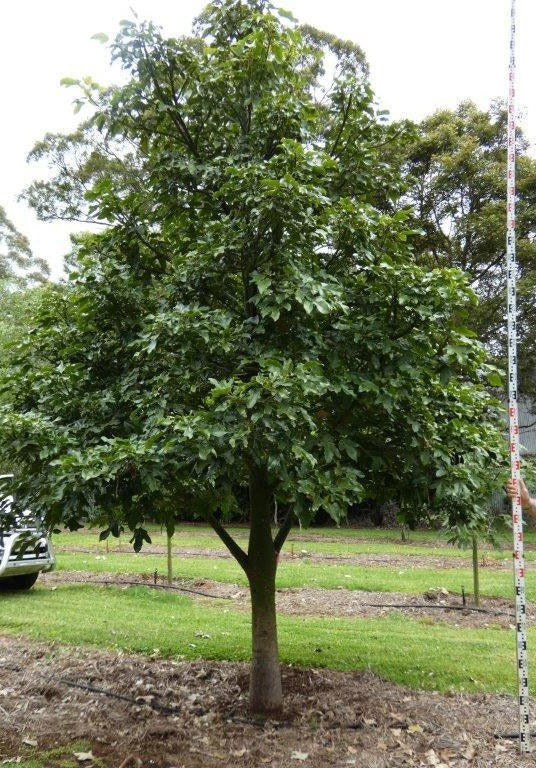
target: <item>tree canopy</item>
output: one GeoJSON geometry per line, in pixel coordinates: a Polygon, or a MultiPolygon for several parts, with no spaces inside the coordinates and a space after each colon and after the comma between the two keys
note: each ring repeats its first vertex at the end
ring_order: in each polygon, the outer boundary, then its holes
{"type": "Polygon", "coordinates": [[[4,208],[0,205],[0,284],[5,287],[19,287],[43,282],[49,274],[49,269],[45,260],[33,255],[27,238],[19,232],[9,219],[4,208]]]}
{"type": "Polygon", "coordinates": [[[265,1],[219,0],[208,5],[189,38],[165,39],[153,24],[125,21],[110,50],[129,76],[125,85],[103,90],[87,79],[80,98],[94,107],[92,116],[70,137],[48,136],[36,151],[56,165],[56,178],[33,185],[27,195],[41,215],[92,219],[105,224],[103,232],[78,239],[68,285],[45,292],[30,339],[21,343],[0,386],[8,403],[0,413],[0,442],[15,467],[20,498],[44,514],[50,523],[64,522],[73,527],[88,519],[104,520],[111,531],[126,520],[139,547],[147,536],[143,523],[149,513],[169,522],[180,507],[192,506],[209,521],[248,575],[252,595],[253,653],[250,699],[253,710],[268,711],[281,707],[274,596],[277,556],[295,517],[306,522],[320,507],[340,522],[350,505],[363,497],[450,500],[471,510],[477,496],[486,493],[501,459],[498,413],[483,384],[497,376],[464,320],[476,303],[461,271],[416,264],[408,243],[414,229],[406,211],[386,214],[387,202],[398,200],[404,180],[385,158],[385,145],[397,140],[398,131],[377,114],[359,50],[309,29],[304,32],[265,1]],[[251,531],[247,552],[224,529],[225,513],[247,499],[251,531]],[[287,512],[279,531],[270,530],[274,502],[287,512]],[[471,457],[463,464],[451,461],[455,450],[471,457]],[[336,66],[325,64],[328,50],[336,66]]]}
{"type": "MultiPolygon", "coordinates": [[[[507,112],[499,102],[484,112],[469,102],[464,102],[454,111],[440,110],[417,125],[414,140],[406,144],[406,171],[410,180],[408,193],[402,198],[402,205],[410,204],[414,214],[416,228],[422,229],[422,236],[415,241],[415,251],[419,262],[433,268],[439,266],[458,267],[468,274],[470,284],[481,300],[471,317],[471,326],[499,361],[506,359],[506,326],[504,318],[506,275],[505,241],[507,112]]],[[[516,231],[518,266],[518,295],[520,343],[519,351],[521,391],[534,395],[536,384],[534,362],[536,350],[534,289],[536,281],[536,162],[527,152],[527,143],[519,131],[517,141],[517,184],[516,231]]]]}

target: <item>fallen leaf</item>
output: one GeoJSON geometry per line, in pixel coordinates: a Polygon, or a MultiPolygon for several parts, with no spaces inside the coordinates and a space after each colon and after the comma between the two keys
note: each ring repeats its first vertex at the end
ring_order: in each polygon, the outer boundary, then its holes
{"type": "Polygon", "coordinates": [[[80,762],[87,762],[95,760],[91,750],[88,752],[73,752],[73,754],[79,763],[80,762]]]}
{"type": "Polygon", "coordinates": [[[308,759],[309,755],[308,753],[302,752],[298,750],[291,752],[291,759],[299,760],[300,761],[304,761],[308,759]]]}
{"type": "Polygon", "coordinates": [[[423,733],[423,728],[418,724],[412,724],[408,726],[408,733],[423,733]]]}
{"type": "Polygon", "coordinates": [[[466,749],[460,754],[467,760],[471,760],[475,757],[476,753],[476,751],[474,747],[470,745],[466,747],[466,749]]]}

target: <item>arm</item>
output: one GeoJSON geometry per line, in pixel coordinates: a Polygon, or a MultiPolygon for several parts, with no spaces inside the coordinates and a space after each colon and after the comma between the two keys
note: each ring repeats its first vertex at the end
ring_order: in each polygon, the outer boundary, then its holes
{"type": "MultiPolygon", "coordinates": [[[[536,499],[531,498],[524,480],[520,477],[519,494],[522,508],[529,516],[534,521],[536,521],[536,499]]],[[[513,500],[517,497],[517,490],[515,481],[512,479],[508,479],[506,487],[506,491],[509,498],[513,500]]]]}

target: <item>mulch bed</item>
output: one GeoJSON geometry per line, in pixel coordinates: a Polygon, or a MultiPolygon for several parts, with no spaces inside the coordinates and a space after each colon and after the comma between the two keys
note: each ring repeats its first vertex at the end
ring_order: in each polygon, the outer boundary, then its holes
{"type": "MultiPolygon", "coordinates": [[[[0,757],[14,760],[24,755],[81,740],[88,741],[92,754],[110,768],[213,768],[217,766],[292,768],[302,765],[308,768],[399,768],[403,766],[433,766],[455,768],[534,768],[534,757],[519,757],[515,741],[495,737],[495,733],[517,728],[514,698],[496,695],[445,695],[412,691],[385,681],[368,672],[345,673],[284,667],[285,711],[280,719],[263,722],[252,719],[247,710],[247,664],[175,661],[83,648],[74,649],[52,643],[36,643],[24,639],[0,636],[0,757]],[[125,701],[64,685],[59,678],[104,689],[134,699],[125,701]],[[152,706],[168,707],[170,713],[157,712],[152,706]],[[24,741],[38,742],[35,748],[24,745],[24,741]]],[[[91,768],[92,760],[81,765],[91,768]]]]}

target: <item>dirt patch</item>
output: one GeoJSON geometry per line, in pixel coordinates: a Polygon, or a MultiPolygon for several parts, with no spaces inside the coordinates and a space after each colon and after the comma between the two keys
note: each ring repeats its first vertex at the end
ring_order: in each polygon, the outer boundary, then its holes
{"type": "Polygon", "coordinates": [[[515,741],[494,738],[496,733],[515,728],[515,705],[512,697],[493,695],[444,695],[411,691],[384,681],[370,673],[343,673],[326,670],[284,668],[285,712],[280,720],[254,721],[247,712],[247,665],[242,664],[162,660],[127,654],[66,647],[0,636],[0,705],[2,712],[0,755],[5,759],[26,754],[33,749],[22,742],[37,742],[37,752],[80,739],[89,742],[93,755],[109,768],[116,768],[130,754],[145,768],[213,768],[217,766],[293,768],[300,765],[312,768],[351,766],[358,768],[399,768],[403,766],[441,766],[470,768],[528,768],[535,764],[533,758],[520,758],[515,741]],[[127,697],[128,701],[68,686],[63,681],[75,682],[127,697]],[[154,705],[169,708],[168,715],[153,710],[154,705]]]}
{"type": "MultiPolygon", "coordinates": [[[[500,598],[487,598],[481,602],[482,611],[471,610],[470,602],[463,611],[460,595],[431,593],[433,598],[403,593],[372,592],[342,589],[289,588],[277,590],[276,598],[278,611],[292,615],[359,618],[381,617],[395,612],[430,622],[440,622],[462,627],[485,628],[492,625],[510,629],[514,621],[513,602],[500,598]]],[[[240,610],[250,610],[249,590],[241,586],[208,580],[174,580],[174,586],[183,589],[193,598],[202,602],[209,602],[214,598],[231,600],[234,607],[240,610]]],[[[152,585],[151,580],[138,574],[127,574],[56,571],[40,576],[39,583],[47,586],[70,583],[131,584],[152,585]]],[[[163,587],[165,582],[157,582],[163,587]]]]}

